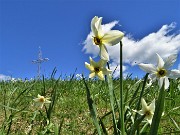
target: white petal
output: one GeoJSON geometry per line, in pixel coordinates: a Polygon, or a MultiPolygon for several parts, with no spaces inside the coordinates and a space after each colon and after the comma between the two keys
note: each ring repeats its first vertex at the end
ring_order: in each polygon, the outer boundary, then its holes
{"type": "Polygon", "coordinates": [[[146,119],[151,126],[152,120],[153,116],[151,119],[146,119]]]}
{"type": "Polygon", "coordinates": [[[100,54],[99,54],[101,58],[102,59],[108,61],[109,61],[109,55],[105,46],[106,45],[101,45],[100,48],[100,54]]]}
{"type": "Polygon", "coordinates": [[[92,19],[91,24],[91,29],[93,33],[94,36],[98,36],[98,30],[96,26],[95,27],[95,23],[98,21],[98,17],[96,16],[92,19]]]}
{"type": "Polygon", "coordinates": [[[104,80],[104,76],[102,71],[101,70],[98,74],[97,72],[97,75],[100,80],[104,80]]]}
{"type": "Polygon", "coordinates": [[[85,63],[85,67],[91,71],[94,71],[94,69],[91,65],[86,62],[85,63]]]}
{"type": "Polygon", "coordinates": [[[132,109],[132,111],[137,112],[135,113],[139,113],[139,111],[135,110],[132,109]]]}
{"type": "Polygon", "coordinates": [[[89,78],[93,78],[95,76],[95,72],[93,72],[89,74],[89,78]]]}
{"type": "Polygon", "coordinates": [[[142,110],[142,111],[146,112],[146,111],[148,108],[146,101],[145,102],[144,98],[141,98],[142,110]]]}
{"type": "Polygon", "coordinates": [[[153,112],[155,111],[155,98],[149,106],[150,111],[153,112]]]}
{"type": "Polygon", "coordinates": [[[98,19],[96,23],[95,24],[96,29],[97,27],[98,35],[96,35],[100,38],[104,36],[104,34],[102,30],[102,24],[101,26],[102,21],[102,17],[98,18],[98,19]]]}
{"type": "Polygon", "coordinates": [[[112,71],[106,68],[103,68],[102,71],[104,75],[108,75],[111,74],[112,71]]]}
{"type": "Polygon", "coordinates": [[[158,83],[160,90],[163,84],[164,78],[162,78],[162,77],[158,79],[158,83]]]}
{"type": "Polygon", "coordinates": [[[143,70],[148,73],[155,73],[156,71],[156,67],[152,64],[145,64],[141,63],[140,65],[139,63],[139,67],[143,70]]]}
{"type": "Polygon", "coordinates": [[[142,110],[136,112],[140,114],[140,115],[144,115],[146,113],[142,110]]]}
{"type": "Polygon", "coordinates": [[[37,107],[42,109],[44,104],[43,102],[36,102],[34,105],[37,107]]]}
{"type": "Polygon", "coordinates": [[[157,55],[158,60],[157,63],[158,68],[160,69],[164,67],[164,63],[163,59],[159,56],[160,55],[156,53],[157,55]]]}
{"type": "Polygon", "coordinates": [[[125,34],[120,31],[116,30],[112,30],[104,34],[104,35],[102,39],[102,43],[106,45],[110,45],[110,46],[118,44],[120,42],[124,35],[125,34]]]}
{"type": "Polygon", "coordinates": [[[153,115],[150,111],[151,114],[150,115],[146,115],[146,117],[144,117],[148,120],[151,120],[153,118],[154,112],[153,115]]]}
{"type": "Polygon", "coordinates": [[[96,62],[90,57],[89,56],[90,64],[90,65],[94,67],[95,65],[96,67],[96,62]]]}
{"type": "Polygon", "coordinates": [[[51,101],[47,100],[43,103],[48,103],[46,104],[51,103],[51,101]]]}
{"type": "Polygon", "coordinates": [[[174,79],[179,78],[180,76],[180,70],[172,69],[174,70],[169,71],[169,73],[168,77],[174,79]]]}
{"type": "Polygon", "coordinates": [[[165,60],[165,64],[164,65],[165,69],[168,69],[173,65],[177,58],[177,54],[173,54],[171,55],[165,60]]]}
{"type": "Polygon", "coordinates": [[[164,116],[165,113],[163,111],[161,116],[164,116]]]}
{"type": "Polygon", "coordinates": [[[39,98],[36,98],[32,100],[36,101],[34,102],[39,102],[39,98]]]}
{"type": "Polygon", "coordinates": [[[98,63],[96,62],[90,57],[89,60],[90,58],[90,64],[93,68],[94,71],[94,67],[99,67],[98,63]]]}
{"type": "Polygon", "coordinates": [[[42,109],[44,104],[43,102],[40,106],[41,110],[42,109]]]}
{"type": "Polygon", "coordinates": [[[166,90],[169,86],[169,81],[168,77],[165,77],[165,86],[164,86],[166,90]]]}

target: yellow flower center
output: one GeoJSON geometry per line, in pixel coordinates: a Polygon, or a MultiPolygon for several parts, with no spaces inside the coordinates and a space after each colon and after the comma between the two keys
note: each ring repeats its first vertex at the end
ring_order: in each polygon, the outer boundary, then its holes
{"type": "Polygon", "coordinates": [[[98,37],[93,37],[93,40],[96,45],[101,45],[102,43],[101,39],[98,37]]]}
{"type": "Polygon", "coordinates": [[[166,76],[167,71],[164,69],[160,69],[157,73],[158,77],[162,77],[166,76]]]}
{"type": "Polygon", "coordinates": [[[100,68],[99,67],[95,67],[94,69],[95,73],[96,73],[100,72],[100,68]]]}
{"type": "Polygon", "coordinates": [[[39,102],[45,102],[45,98],[43,96],[39,98],[39,102]]]}
{"type": "Polygon", "coordinates": [[[150,111],[146,111],[145,114],[146,116],[150,116],[151,114],[151,112],[150,111]]]}

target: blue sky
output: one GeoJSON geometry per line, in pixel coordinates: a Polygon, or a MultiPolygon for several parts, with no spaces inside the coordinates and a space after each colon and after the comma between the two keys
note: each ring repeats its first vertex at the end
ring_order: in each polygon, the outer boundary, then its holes
{"type": "MultiPolygon", "coordinates": [[[[166,37],[174,35],[175,36],[174,40],[166,41],[158,43],[160,52],[164,57],[171,53],[178,52],[180,51],[180,40],[179,36],[180,26],[180,0],[145,0],[147,1],[139,0],[58,0],[60,1],[52,0],[0,0],[0,75],[11,76],[15,78],[34,78],[37,74],[37,65],[32,64],[32,60],[37,59],[38,51],[38,47],[41,46],[44,58],[45,56],[51,60],[42,64],[42,73],[49,77],[54,67],[58,68],[56,76],[75,73],[74,72],[77,67],[77,73],[84,73],[87,75],[89,71],[84,66],[84,61],[89,62],[89,56],[94,56],[93,52],[85,53],[87,50],[82,51],[84,44],[83,44],[91,30],[90,25],[91,19],[95,16],[103,17],[103,24],[107,24],[116,20],[119,23],[112,29],[117,29],[123,31],[126,35],[128,41],[124,41],[124,46],[130,42],[136,42],[139,46],[143,44],[142,39],[152,33],[156,33],[160,30],[166,33],[161,39],[166,40],[166,37]],[[160,44],[165,42],[168,42],[167,46],[163,46],[162,49],[160,44]],[[173,44],[172,49],[168,48],[169,43],[173,44]],[[163,26],[169,27],[164,30],[163,26]]],[[[133,73],[134,76],[141,76],[146,74],[138,68],[138,66],[131,64],[135,61],[132,60],[128,62],[129,56],[136,58],[136,60],[141,57],[146,57],[147,53],[140,53],[139,56],[128,55],[133,53],[128,52],[127,57],[124,51],[126,73],[133,73]]],[[[174,68],[178,68],[180,57],[175,63],[174,68]]],[[[146,60],[144,59],[138,62],[143,62],[146,60]]],[[[155,40],[151,43],[155,44],[155,40]]],[[[144,49],[148,50],[148,46],[144,49]]],[[[150,56],[152,56],[153,48],[150,56]]],[[[131,50],[134,48],[128,48],[131,50]]]]}

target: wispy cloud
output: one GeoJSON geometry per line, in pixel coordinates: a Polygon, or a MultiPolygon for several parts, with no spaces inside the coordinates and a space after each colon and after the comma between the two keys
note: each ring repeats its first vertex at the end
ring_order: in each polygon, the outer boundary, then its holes
{"type": "Polygon", "coordinates": [[[140,40],[138,41],[136,41],[128,36],[123,39],[124,45],[124,54],[123,52],[125,62],[131,64],[131,65],[135,65],[139,63],[156,63],[156,55],[154,54],[158,53],[161,57],[165,58],[172,54],[177,53],[179,52],[180,48],[180,34],[169,34],[175,27],[176,26],[175,23],[171,23],[170,25],[163,25],[159,31],[151,33],[140,40]]]}
{"type": "Polygon", "coordinates": [[[9,76],[5,76],[7,75],[0,74],[0,81],[4,81],[11,80],[11,77],[9,76]]]}
{"type": "MultiPolygon", "coordinates": [[[[128,64],[132,66],[136,65],[139,63],[151,63],[155,64],[156,62],[156,55],[154,54],[158,53],[162,58],[168,57],[171,54],[178,53],[180,50],[180,35],[179,33],[173,34],[170,33],[175,29],[176,25],[175,23],[171,23],[170,25],[163,25],[160,29],[155,32],[153,32],[143,38],[139,40],[137,40],[133,39],[133,37],[127,34],[122,40],[123,44],[123,57],[124,63],[128,64]]],[[[99,50],[99,48],[92,43],[92,34],[91,31],[84,42],[84,46],[83,49],[86,53],[91,54],[95,57],[98,56],[99,50]]],[[[120,61],[120,50],[119,52],[120,45],[118,44],[114,46],[107,46],[110,58],[112,61],[111,66],[112,64],[112,68],[117,67],[114,65],[119,65],[120,61]]],[[[106,31],[108,31],[112,29],[117,23],[118,25],[118,21],[113,21],[113,22],[103,25],[102,29],[106,31]]],[[[129,67],[124,67],[124,72],[129,67]]],[[[116,75],[117,75],[119,71],[118,69],[116,75]]]]}

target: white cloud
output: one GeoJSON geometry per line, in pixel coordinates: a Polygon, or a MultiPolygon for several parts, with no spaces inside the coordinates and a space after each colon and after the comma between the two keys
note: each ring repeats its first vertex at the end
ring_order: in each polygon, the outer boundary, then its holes
{"type": "Polygon", "coordinates": [[[11,80],[11,77],[9,76],[5,76],[7,75],[0,74],[0,81],[4,81],[11,80]]]}
{"type": "Polygon", "coordinates": [[[122,40],[124,44],[124,49],[123,56],[125,63],[130,63],[128,64],[134,65],[138,63],[156,63],[156,56],[155,54],[157,53],[163,58],[167,57],[172,54],[174,53],[178,53],[180,49],[180,34],[175,35],[175,34],[170,35],[169,32],[173,30],[175,27],[175,23],[171,23],[170,25],[163,25],[161,28],[161,29],[146,36],[140,40],[139,41],[135,41],[135,40],[129,37],[126,37],[122,40]]]}
{"type": "Polygon", "coordinates": [[[180,70],[180,63],[178,66],[178,70],[180,70]]]}
{"type": "MultiPolygon", "coordinates": [[[[123,62],[132,66],[133,66],[139,63],[151,63],[156,64],[157,59],[155,54],[157,53],[163,58],[167,57],[171,54],[178,53],[180,50],[180,35],[179,33],[175,34],[170,34],[171,31],[175,29],[176,25],[175,23],[171,23],[170,25],[163,25],[158,31],[150,33],[150,34],[139,40],[137,40],[133,39],[130,35],[126,35],[122,40],[123,44],[123,62]]],[[[99,48],[95,45],[93,45],[92,40],[92,33],[91,31],[84,42],[84,45],[83,50],[88,54],[92,54],[94,58],[95,57],[98,56],[99,52],[99,48]]],[[[114,46],[107,46],[110,58],[112,61],[111,66],[112,64],[112,69],[114,65],[119,65],[120,61],[120,45],[118,44],[114,46]]],[[[113,22],[103,25],[102,29],[105,31],[109,31],[110,30],[118,23],[117,21],[113,21],[113,22]]],[[[119,71],[118,69],[116,75],[120,72],[119,71]]],[[[127,67],[126,67],[124,71],[126,71],[127,67]]],[[[179,68],[180,70],[180,66],[179,64],[179,68]]]]}

